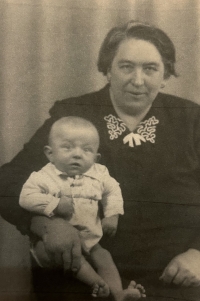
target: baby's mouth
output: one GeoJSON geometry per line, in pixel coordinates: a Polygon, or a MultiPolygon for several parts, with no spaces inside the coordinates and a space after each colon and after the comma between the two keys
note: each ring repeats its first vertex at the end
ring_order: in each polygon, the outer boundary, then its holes
{"type": "Polygon", "coordinates": [[[81,164],[76,162],[72,163],[71,162],[70,166],[77,167],[81,167],[81,164]]]}

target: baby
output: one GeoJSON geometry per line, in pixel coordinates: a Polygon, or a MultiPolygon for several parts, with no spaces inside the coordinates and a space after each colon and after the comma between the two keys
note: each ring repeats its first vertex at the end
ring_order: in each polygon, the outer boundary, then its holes
{"type": "MultiPolygon", "coordinates": [[[[107,297],[110,293],[116,301],[129,300],[136,300],[145,296],[145,290],[141,285],[131,281],[127,289],[123,290],[121,280],[117,269],[109,252],[100,246],[99,241],[104,233],[112,236],[116,233],[119,214],[123,214],[123,201],[119,185],[114,178],[111,177],[106,167],[95,162],[101,157],[98,152],[99,142],[99,136],[97,130],[91,122],[79,117],[69,116],[60,119],[54,123],[50,131],[48,145],[44,147],[44,151],[50,162],[39,171],[32,173],[24,185],[21,192],[19,204],[25,209],[33,212],[51,217],[55,215],[67,219],[80,233],[81,241],[87,248],[92,265],[82,256],[80,269],[74,273],[74,277],[92,287],[92,296],[97,297],[107,297]],[[101,220],[99,216],[99,205],[102,206],[104,218],[101,220]]],[[[33,248],[34,255],[38,262],[42,267],[51,266],[51,261],[46,253],[42,240],[33,248]]]]}

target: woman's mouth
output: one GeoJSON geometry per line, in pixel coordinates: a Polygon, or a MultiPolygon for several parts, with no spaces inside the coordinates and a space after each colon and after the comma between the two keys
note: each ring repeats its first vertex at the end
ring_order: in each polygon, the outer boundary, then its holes
{"type": "Polygon", "coordinates": [[[139,98],[137,99],[144,97],[146,93],[142,92],[126,92],[129,94],[133,97],[135,98],[139,98]]]}

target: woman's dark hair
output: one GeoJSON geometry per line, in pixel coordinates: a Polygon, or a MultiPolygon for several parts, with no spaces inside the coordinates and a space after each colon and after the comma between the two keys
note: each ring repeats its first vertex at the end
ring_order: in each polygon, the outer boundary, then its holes
{"type": "Polygon", "coordinates": [[[122,41],[132,38],[147,41],[151,43],[156,47],[160,54],[164,63],[165,71],[164,75],[165,79],[169,78],[172,75],[177,76],[175,69],[176,56],[175,53],[175,48],[173,43],[170,39],[165,32],[147,23],[140,22],[136,21],[130,21],[124,25],[117,27],[115,27],[109,31],[102,44],[99,54],[98,63],[97,63],[99,71],[106,75],[109,69],[111,68],[112,62],[115,56],[119,46],[122,41]]]}

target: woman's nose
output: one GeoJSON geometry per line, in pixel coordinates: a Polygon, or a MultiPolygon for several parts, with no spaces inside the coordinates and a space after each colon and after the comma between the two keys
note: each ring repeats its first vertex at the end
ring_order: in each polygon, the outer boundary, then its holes
{"type": "Polygon", "coordinates": [[[132,74],[131,80],[132,84],[136,86],[140,86],[144,84],[144,75],[141,69],[136,69],[132,74]]]}

